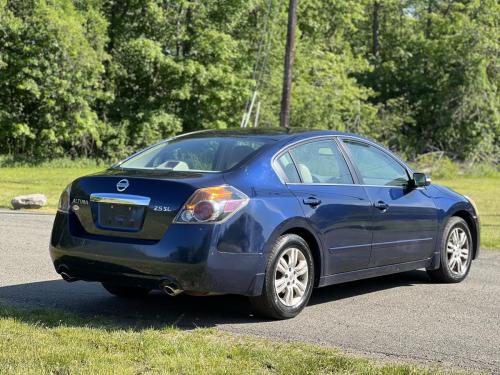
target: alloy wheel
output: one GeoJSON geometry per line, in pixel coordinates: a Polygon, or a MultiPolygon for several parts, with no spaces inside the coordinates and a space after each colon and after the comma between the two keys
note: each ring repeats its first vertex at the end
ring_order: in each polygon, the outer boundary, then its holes
{"type": "Polygon", "coordinates": [[[274,285],[275,283],[275,292],[281,302],[286,306],[290,307],[295,306],[301,303],[305,297],[308,286],[308,264],[305,256],[302,251],[297,248],[288,248],[280,257],[276,267],[274,285]]]}
{"type": "Polygon", "coordinates": [[[451,273],[456,276],[460,276],[464,275],[467,271],[468,260],[470,255],[470,242],[468,237],[466,233],[463,229],[459,227],[455,227],[450,233],[448,238],[446,250],[447,252],[448,266],[451,273]]]}

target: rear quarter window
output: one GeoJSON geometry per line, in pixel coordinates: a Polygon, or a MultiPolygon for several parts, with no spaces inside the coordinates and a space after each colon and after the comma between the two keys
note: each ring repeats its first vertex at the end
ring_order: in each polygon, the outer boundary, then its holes
{"type": "Polygon", "coordinates": [[[277,158],[276,163],[280,169],[280,173],[287,183],[300,183],[300,178],[298,174],[297,170],[288,152],[287,152],[277,158]]]}

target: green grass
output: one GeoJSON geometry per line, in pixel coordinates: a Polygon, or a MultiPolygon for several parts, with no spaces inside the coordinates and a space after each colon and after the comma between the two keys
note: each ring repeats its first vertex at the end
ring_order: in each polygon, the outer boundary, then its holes
{"type": "Polygon", "coordinates": [[[47,196],[48,202],[43,211],[55,211],[58,203],[59,197],[65,186],[78,177],[96,172],[106,168],[103,167],[90,166],[92,167],[69,168],[53,167],[16,167],[0,168],[0,207],[11,208],[11,200],[14,196],[35,193],[41,193],[47,196]]]}
{"type": "Polygon", "coordinates": [[[430,374],[451,373],[451,370],[436,367],[426,368],[416,365],[391,362],[377,362],[346,354],[338,350],[302,343],[283,343],[263,339],[232,335],[213,329],[199,329],[185,331],[172,327],[153,328],[123,327],[95,316],[90,324],[88,319],[56,311],[40,310],[34,311],[16,310],[0,306],[0,374],[161,374],[165,373],[182,374],[377,374],[430,374]]]}
{"type": "Polygon", "coordinates": [[[495,177],[462,177],[454,179],[445,179],[436,181],[436,183],[449,187],[458,192],[469,196],[477,204],[481,223],[481,248],[496,249],[500,250],[500,176],[495,177]]]}
{"type": "MultiPolygon", "coordinates": [[[[67,184],[77,177],[106,169],[102,166],[91,165],[79,167],[59,167],[60,164],[32,167],[6,167],[0,168],[0,207],[6,208],[10,207],[10,202],[13,196],[30,193],[44,193],[48,199],[48,205],[43,211],[54,212],[57,206],[59,195],[67,184]]],[[[457,178],[437,180],[436,183],[444,185],[469,196],[477,203],[481,219],[482,231],[482,247],[493,249],[500,249],[500,174],[489,177],[471,177],[461,176],[457,178]]]]}

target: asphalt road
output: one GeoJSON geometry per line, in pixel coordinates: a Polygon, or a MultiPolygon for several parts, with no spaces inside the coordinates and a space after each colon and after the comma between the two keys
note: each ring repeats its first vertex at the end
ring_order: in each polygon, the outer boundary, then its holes
{"type": "Polygon", "coordinates": [[[268,337],[277,340],[304,341],[340,348],[349,352],[385,359],[423,362],[427,364],[439,363],[445,366],[491,373],[500,373],[500,251],[483,251],[480,261],[474,262],[469,278],[461,284],[443,285],[431,283],[423,270],[329,287],[316,290],[308,307],[295,319],[284,321],[264,321],[252,315],[246,298],[235,296],[200,297],[179,296],[171,298],[160,293],[153,294],[144,300],[124,301],[109,295],[98,284],[79,282],[69,284],[61,280],[53,269],[47,251],[53,215],[22,214],[0,211],[0,304],[22,307],[49,307],[91,316],[103,314],[131,327],[146,326],[176,325],[184,330],[199,327],[214,327],[240,334],[250,334],[268,337]]]}

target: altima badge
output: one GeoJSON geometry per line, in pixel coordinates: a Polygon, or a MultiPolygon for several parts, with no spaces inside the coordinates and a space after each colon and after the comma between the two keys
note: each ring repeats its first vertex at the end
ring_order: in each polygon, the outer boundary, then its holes
{"type": "Polygon", "coordinates": [[[119,181],[116,186],[117,190],[117,191],[122,192],[128,188],[129,186],[129,181],[127,179],[123,179],[119,181]]]}

